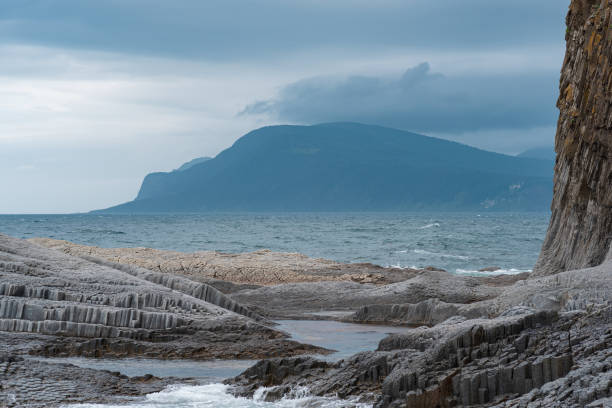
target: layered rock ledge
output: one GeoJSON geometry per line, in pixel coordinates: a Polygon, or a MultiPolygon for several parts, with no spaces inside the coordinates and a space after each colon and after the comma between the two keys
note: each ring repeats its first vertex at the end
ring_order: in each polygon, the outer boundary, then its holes
{"type": "Polygon", "coordinates": [[[102,383],[89,371],[84,370],[81,375],[76,367],[67,370],[42,362],[34,364],[22,357],[29,355],[50,356],[119,357],[140,356],[162,359],[175,358],[204,359],[256,359],[327,351],[288,340],[287,335],[268,327],[266,320],[253,311],[231,299],[213,287],[184,277],[160,273],[129,265],[116,264],[101,260],[80,258],[0,234],[0,353],[6,364],[4,371],[0,370],[2,406],[52,406],[60,401],[55,393],[43,394],[33,399],[28,378],[40,378],[46,393],[67,373],[77,388],[85,385],[95,388],[90,394],[67,394],[65,401],[82,401],[97,400],[130,390],[127,395],[148,393],[166,386],[169,381],[150,378],[144,381],[106,373],[107,383],[102,383]],[[56,369],[55,374],[42,377],[38,373],[53,373],[56,369]]]}
{"type": "MultiPolygon", "coordinates": [[[[327,260],[310,258],[300,254],[287,254],[264,251],[242,254],[223,254],[216,252],[183,253],[142,248],[114,248],[110,249],[86,246],[64,241],[45,238],[36,238],[28,241],[94,262],[113,265],[118,268],[125,268],[130,265],[136,268],[144,267],[157,271],[156,279],[177,279],[178,274],[215,287],[226,294],[227,298],[269,318],[315,318],[317,312],[324,311],[354,312],[364,305],[389,305],[397,303],[415,303],[432,299],[458,304],[467,304],[496,297],[502,293],[504,288],[526,278],[530,274],[504,275],[492,277],[462,277],[431,267],[424,269],[409,269],[385,268],[369,264],[345,264],[327,260]]],[[[362,319],[367,322],[379,322],[403,324],[414,324],[410,322],[402,322],[385,313],[386,319],[362,319]]],[[[488,315],[485,310],[478,311],[471,309],[468,313],[472,316],[488,315]]]]}
{"type": "Polygon", "coordinates": [[[612,262],[586,270],[570,271],[554,276],[517,282],[495,298],[467,304],[453,304],[431,300],[415,304],[369,306],[357,312],[352,318],[364,320],[372,309],[373,316],[413,323],[425,321],[434,327],[421,326],[403,334],[392,335],[382,340],[376,351],[361,353],[339,363],[327,363],[303,357],[265,360],[228,383],[233,384],[238,395],[250,395],[261,386],[269,386],[267,399],[274,400],[298,387],[306,387],[316,396],[358,397],[378,408],[389,407],[430,408],[459,406],[540,407],[604,407],[612,393],[612,262]]]}
{"type": "Polygon", "coordinates": [[[43,246],[61,251],[74,256],[99,258],[112,262],[137,266],[153,271],[185,276],[191,279],[217,286],[226,293],[234,290],[265,285],[274,285],[286,283],[294,283],[328,281],[343,281],[363,283],[382,284],[401,281],[415,274],[419,270],[394,268],[387,268],[367,263],[357,263],[347,264],[319,258],[311,258],[298,253],[281,253],[263,250],[248,253],[232,254],[213,251],[203,251],[188,253],[147,248],[103,248],[76,244],[66,241],[47,238],[34,238],[29,241],[43,246]]]}

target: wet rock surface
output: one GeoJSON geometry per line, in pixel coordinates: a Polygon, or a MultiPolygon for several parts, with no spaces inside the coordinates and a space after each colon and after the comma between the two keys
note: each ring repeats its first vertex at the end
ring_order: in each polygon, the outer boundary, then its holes
{"type": "Polygon", "coordinates": [[[443,302],[435,298],[415,303],[373,305],[363,306],[353,314],[343,319],[344,321],[358,323],[367,323],[390,324],[413,326],[432,326],[440,323],[451,317],[458,316],[463,316],[469,318],[477,318],[483,316],[488,316],[489,310],[486,306],[476,307],[469,305],[443,302]]]}
{"type": "MultiPolygon", "coordinates": [[[[297,388],[306,387],[316,396],[357,397],[378,407],[523,406],[562,407],[604,406],[597,401],[612,397],[609,373],[612,345],[612,261],[596,267],[560,273],[556,275],[520,280],[509,286],[492,286],[498,293],[488,292],[491,288],[465,277],[456,277],[465,281],[462,286],[454,279],[430,289],[426,293],[446,291],[447,301],[431,298],[413,303],[375,304],[364,306],[344,320],[371,323],[388,323],[408,325],[427,325],[410,330],[408,334],[391,335],[381,341],[377,351],[360,353],[346,360],[331,364],[287,358],[261,362],[256,370],[251,370],[230,381],[238,395],[250,395],[260,386],[268,386],[266,398],[277,399],[297,388]],[[472,287],[472,298],[463,295],[465,287],[472,287]],[[470,301],[480,292],[488,294],[478,301],[470,301]]],[[[419,287],[405,282],[405,286],[416,290],[392,294],[407,300],[420,299],[419,287]]],[[[338,299],[352,299],[351,296],[339,294],[338,299]]],[[[388,293],[388,288],[380,287],[381,293],[388,293]]],[[[292,297],[282,296],[290,305],[292,297]]]]}
{"type": "MultiPolygon", "coordinates": [[[[222,254],[214,252],[182,253],[141,248],[109,249],[85,246],[57,240],[36,238],[29,241],[95,262],[123,269],[131,267],[136,270],[143,270],[143,266],[161,272],[152,274],[158,279],[180,279],[176,274],[187,276],[214,287],[228,295],[225,299],[230,299],[267,318],[290,318],[313,319],[312,313],[323,311],[354,311],[365,305],[388,305],[396,303],[416,303],[436,298],[444,302],[466,304],[498,296],[505,287],[527,278],[530,274],[504,275],[492,277],[464,277],[451,274],[438,268],[408,269],[385,268],[368,264],[343,264],[321,259],[314,259],[298,254],[282,254],[265,251],[243,254],[222,254]],[[219,276],[229,281],[220,281],[219,276]]],[[[399,323],[390,319],[370,319],[373,322],[399,323]]],[[[474,316],[478,313],[470,310],[467,315],[474,316]]]]}
{"type": "Polygon", "coordinates": [[[612,312],[609,305],[599,307],[590,312],[530,312],[523,308],[511,309],[506,316],[491,319],[473,319],[453,318],[434,327],[416,329],[405,335],[393,335],[381,341],[377,351],[361,353],[347,360],[331,364],[298,358],[278,359],[262,362],[255,368],[230,381],[238,395],[250,395],[261,385],[272,387],[267,391],[270,399],[278,398],[296,387],[308,387],[314,395],[337,395],[344,398],[358,396],[378,407],[523,406],[583,407],[598,400],[612,397],[610,375],[612,336],[612,312]]]}
{"type": "MultiPolygon", "coordinates": [[[[26,359],[15,355],[0,354],[0,407],[51,407],[63,404],[91,402],[102,402],[125,403],[149,393],[158,392],[178,380],[170,378],[162,379],[153,376],[129,377],[114,372],[86,369],[67,364],[54,364],[26,359]]],[[[189,384],[190,380],[183,379],[180,381],[189,384]]]]}
{"type": "Polygon", "coordinates": [[[161,389],[171,381],[150,378],[146,381],[102,373],[103,382],[94,375],[95,371],[40,362],[33,363],[22,358],[28,355],[50,356],[123,357],[141,356],[163,359],[175,358],[204,359],[218,358],[251,359],[278,357],[325,351],[319,348],[288,340],[287,335],[270,328],[266,320],[253,311],[231,299],[213,287],[178,276],[163,274],[128,265],[115,264],[97,259],[83,259],[0,234],[0,351],[6,360],[1,385],[4,406],[25,406],[23,401],[46,401],[46,406],[54,406],[62,393],[66,394],[65,401],[97,401],[117,395],[140,395],[161,389]],[[73,398],[70,390],[91,383],[93,391],[73,398]],[[30,395],[35,385],[42,391],[35,398],[30,395]],[[43,382],[38,383],[38,373],[56,373],[45,375],[43,382]],[[53,382],[59,385],[54,392],[53,382]]]}
{"type": "MultiPolygon", "coordinates": [[[[454,275],[443,271],[424,271],[415,272],[413,276],[401,282],[382,285],[361,284],[350,282],[324,282],[293,284],[284,284],[240,291],[231,294],[232,299],[270,317],[279,318],[308,318],[309,314],[324,311],[356,311],[366,305],[373,311],[372,305],[384,308],[394,304],[413,304],[434,299],[449,303],[468,304],[497,297],[512,283],[523,277],[505,276],[496,281],[489,278],[471,277],[454,275]]],[[[378,323],[398,323],[392,315],[382,315],[376,317],[360,319],[354,321],[378,323]]],[[[488,314],[483,310],[484,315],[488,314]]]]}
{"type": "MultiPolygon", "coordinates": [[[[258,369],[249,371],[230,381],[238,395],[250,395],[260,386],[268,386],[267,399],[279,398],[296,388],[307,387],[314,395],[323,396],[358,397],[379,407],[524,406],[582,407],[610,396],[609,368],[612,346],[612,261],[593,268],[563,272],[556,275],[519,280],[512,285],[489,286],[467,277],[455,277],[448,281],[438,275],[437,286],[411,284],[409,280],[404,283],[405,287],[415,289],[402,292],[385,287],[361,289],[392,293],[391,299],[406,299],[407,303],[373,304],[362,307],[343,320],[364,323],[388,323],[416,326],[407,334],[391,335],[381,341],[377,351],[361,353],[341,362],[320,364],[299,359],[277,359],[259,364],[258,369]],[[427,294],[446,292],[446,302],[435,298],[420,300],[422,286],[427,294]],[[470,296],[465,296],[467,287],[472,289],[470,296]]],[[[343,293],[336,297],[350,301],[353,297],[343,293]]],[[[284,295],[280,298],[292,305],[293,298],[284,295]]],[[[424,279],[431,285],[431,275],[424,279]]],[[[319,298],[326,296],[319,290],[319,298]]]]}

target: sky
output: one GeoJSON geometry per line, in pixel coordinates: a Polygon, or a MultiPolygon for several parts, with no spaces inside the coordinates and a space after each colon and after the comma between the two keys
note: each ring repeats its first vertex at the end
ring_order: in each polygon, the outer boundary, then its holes
{"type": "Polygon", "coordinates": [[[354,121],[400,128],[509,154],[553,144],[557,117],[558,77],[564,54],[565,16],[570,0],[205,0],[1,0],[0,11],[0,213],[69,213],[103,208],[134,199],[144,176],[151,171],[169,171],[196,157],[216,155],[250,130],[267,125],[354,121]]]}

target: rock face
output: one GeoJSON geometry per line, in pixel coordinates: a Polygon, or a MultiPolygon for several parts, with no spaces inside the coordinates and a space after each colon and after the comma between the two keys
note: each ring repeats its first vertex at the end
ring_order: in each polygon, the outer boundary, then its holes
{"type": "Polygon", "coordinates": [[[175,358],[204,359],[252,359],[287,356],[324,351],[319,348],[288,340],[287,335],[267,327],[265,319],[212,287],[184,277],[160,273],[129,265],[115,264],[97,259],[83,259],[0,234],[0,364],[5,355],[9,359],[0,374],[0,395],[11,394],[11,401],[0,401],[0,406],[22,406],[27,401],[30,406],[52,406],[58,397],[62,402],[99,400],[132,389],[128,394],[140,394],[159,390],[170,381],[150,379],[151,386],[134,386],[136,380],[114,375],[106,375],[109,385],[99,384],[90,370],[81,372],[75,367],[66,370],[46,362],[33,364],[22,358],[28,355],[49,356],[120,357],[138,356],[162,359],[175,358]],[[75,390],[95,383],[93,392],[71,400],[72,390],[61,400],[63,385],[60,378],[66,378],[75,390]],[[49,393],[37,396],[41,403],[29,395],[36,382],[34,378],[41,378],[38,390],[49,393]],[[55,375],[39,376],[59,369],[55,375]],[[56,381],[59,385],[51,392],[56,381]]]}
{"type": "MultiPolygon", "coordinates": [[[[491,284],[487,278],[457,276],[444,271],[420,271],[404,281],[385,285],[359,284],[351,282],[322,282],[285,284],[240,291],[231,294],[232,299],[259,311],[267,316],[277,318],[288,318],[305,317],[305,314],[323,311],[355,311],[367,305],[369,311],[382,310],[394,304],[414,304],[432,299],[438,299],[443,302],[463,305],[498,297],[503,291],[505,287],[491,284]]],[[[368,312],[355,320],[362,322],[381,322],[396,323],[393,315],[375,316],[368,312]]],[[[488,310],[482,310],[482,315],[487,316],[488,310]]],[[[514,280],[510,280],[505,282],[508,286],[514,280]]],[[[411,324],[409,321],[402,324],[411,324]]]]}
{"type": "MultiPolygon", "coordinates": [[[[273,359],[264,361],[230,382],[238,395],[250,395],[261,386],[267,386],[266,399],[274,400],[290,394],[293,389],[306,386],[315,397],[337,395],[343,398],[358,398],[379,408],[387,407],[430,408],[464,406],[603,407],[605,400],[612,397],[610,368],[612,363],[612,260],[596,267],[518,281],[509,286],[495,286],[497,292],[479,300],[466,298],[466,288],[472,288],[472,296],[486,294],[490,287],[467,277],[445,277],[438,272],[429,271],[405,282],[368,289],[362,284],[361,301],[374,303],[361,308],[346,320],[370,323],[386,323],[434,326],[411,329],[407,334],[391,335],[381,341],[376,351],[361,353],[338,363],[324,363],[302,358],[273,359]],[[395,304],[383,303],[390,299],[407,301],[395,304]],[[441,294],[446,301],[431,298],[441,294]],[[363,297],[369,290],[371,297],[363,297]]],[[[301,297],[308,296],[308,284],[295,284],[235,293],[238,298],[253,300],[253,293],[264,289],[277,292],[261,298],[277,298],[290,309],[296,307],[288,289],[296,293],[301,286],[301,297]]],[[[336,291],[336,301],[349,303],[360,296],[345,289],[336,291]]],[[[322,287],[318,287],[308,299],[315,304],[326,298],[322,287]]],[[[272,301],[268,307],[282,309],[272,301]]]]}
{"type": "Polygon", "coordinates": [[[415,326],[433,326],[455,316],[462,316],[470,318],[476,318],[488,315],[489,311],[486,306],[480,307],[474,307],[469,305],[448,303],[447,303],[434,298],[416,303],[370,305],[361,307],[358,311],[343,320],[356,323],[368,323],[393,324],[415,326]]]}
{"type": "Polygon", "coordinates": [[[382,340],[377,351],[361,353],[334,364],[321,363],[303,358],[276,359],[262,362],[233,380],[228,381],[239,395],[251,395],[261,385],[272,387],[266,391],[269,399],[276,399],[297,387],[308,387],[314,395],[337,395],[343,398],[358,396],[378,408],[387,407],[427,408],[463,406],[484,406],[583,407],[595,401],[612,397],[610,371],[612,360],[609,351],[612,346],[612,312],[609,306],[600,305],[588,312],[582,311],[566,312],[542,311],[538,312],[522,307],[510,309],[502,316],[492,319],[474,319],[452,318],[432,328],[413,329],[409,334],[393,335],[382,340]]]}
{"type": "MultiPolygon", "coordinates": [[[[103,402],[108,402],[111,395],[114,403],[128,403],[130,399],[154,392],[158,392],[176,381],[175,379],[161,379],[149,375],[140,377],[129,377],[113,372],[81,368],[68,364],[52,364],[7,354],[0,353],[0,407],[19,407],[38,408],[57,407],[66,404],[103,402]]],[[[0,335],[0,339],[4,342],[10,340],[0,335]]],[[[28,338],[19,339],[28,343],[28,338]]]]}
{"type": "Polygon", "coordinates": [[[567,50],[561,74],[560,96],[557,104],[560,110],[555,149],[557,153],[554,182],[554,194],[550,227],[533,274],[542,275],[597,265],[606,259],[612,258],[612,75],[612,34],[611,23],[612,3],[608,0],[573,0],[567,18],[567,50]]]}

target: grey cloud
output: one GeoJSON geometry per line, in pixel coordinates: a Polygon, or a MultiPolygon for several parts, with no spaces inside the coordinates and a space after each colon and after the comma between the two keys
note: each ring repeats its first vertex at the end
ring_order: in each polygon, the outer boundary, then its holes
{"type": "Polygon", "coordinates": [[[510,47],[525,44],[557,44],[564,34],[563,21],[569,0],[437,0],[382,0],[378,1],[346,0],[315,1],[311,0],[183,0],[179,2],[160,0],[116,0],[94,1],[70,0],[3,0],[0,5],[0,44],[27,44],[133,53],[216,59],[262,59],[327,47],[335,49],[369,50],[400,47],[445,50],[510,47]]]}
{"type": "Polygon", "coordinates": [[[277,98],[253,103],[243,110],[242,115],[265,114],[283,121],[305,123],[312,123],[336,121],[356,121],[383,125],[424,132],[455,133],[501,129],[527,129],[555,124],[557,113],[555,103],[557,92],[558,74],[546,73],[528,73],[482,76],[484,75],[446,76],[431,72],[429,64],[424,63],[410,69],[397,78],[354,76],[343,78],[326,77],[305,79],[288,85],[281,89],[277,98]]]}

